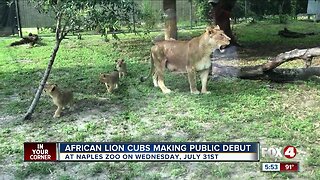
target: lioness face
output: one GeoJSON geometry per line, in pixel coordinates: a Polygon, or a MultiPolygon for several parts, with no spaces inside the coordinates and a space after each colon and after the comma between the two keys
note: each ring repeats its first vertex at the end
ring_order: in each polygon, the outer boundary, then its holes
{"type": "Polygon", "coordinates": [[[208,27],[206,30],[207,36],[208,34],[209,41],[208,41],[210,45],[211,45],[215,48],[221,50],[219,51],[223,51],[230,43],[230,39],[231,40],[223,31],[223,29],[222,31],[218,25],[215,27],[208,27]]]}

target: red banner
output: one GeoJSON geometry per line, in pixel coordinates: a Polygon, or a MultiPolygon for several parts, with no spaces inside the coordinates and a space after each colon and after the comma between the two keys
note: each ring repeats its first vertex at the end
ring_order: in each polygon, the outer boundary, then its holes
{"type": "Polygon", "coordinates": [[[56,161],[57,159],[57,150],[56,143],[48,143],[35,142],[31,143],[24,143],[24,161],[56,161]]]}
{"type": "Polygon", "coordinates": [[[281,162],[280,165],[280,172],[286,172],[290,171],[293,172],[297,172],[299,169],[299,163],[295,162],[281,162]]]}

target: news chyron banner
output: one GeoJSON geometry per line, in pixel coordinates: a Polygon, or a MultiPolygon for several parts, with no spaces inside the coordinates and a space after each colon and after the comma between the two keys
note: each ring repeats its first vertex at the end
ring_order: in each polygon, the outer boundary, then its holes
{"type": "Polygon", "coordinates": [[[74,143],[59,142],[55,143],[36,142],[32,143],[24,143],[24,161],[59,161],[63,162],[82,161],[88,161],[92,162],[99,161],[149,161],[192,161],[196,162],[207,161],[215,161],[213,162],[222,161],[230,162],[239,161],[250,161],[255,162],[259,161],[259,150],[260,146],[258,142],[220,142],[218,143],[212,142],[194,143],[196,142],[180,143],[173,142],[171,143],[161,143],[157,142],[151,143],[142,142],[132,143],[82,143],[84,142],[74,143]]]}

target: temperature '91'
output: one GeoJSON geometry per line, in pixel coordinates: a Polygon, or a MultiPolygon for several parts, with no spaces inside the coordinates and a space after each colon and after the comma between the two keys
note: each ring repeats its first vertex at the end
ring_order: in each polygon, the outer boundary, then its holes
{"type": "Polygon", "coordinates": [[[295,166],[292,164],[286,164],[285,167],[285,169],[289,170],[293,168],[295,166]]]}
{"type": "Polygon", "coordinates": [[[261,148],[261,151],[262,157],[281,158],[283,157],[283,156],[289,159],[291,159],[295,157],[297,153],[297,149],[293,146],[287,146],[282,149],[282,148],[271,147],[269,148],[261,148]]]}

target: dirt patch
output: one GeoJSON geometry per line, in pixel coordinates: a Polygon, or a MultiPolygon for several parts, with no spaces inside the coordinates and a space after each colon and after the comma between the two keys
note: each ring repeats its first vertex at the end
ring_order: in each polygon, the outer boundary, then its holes
{"type": "Polygon", "coordinates": [[[0,179],[3,180],[14,180],[17,179],[13,176],[15,175],[5,173],[1,173],[0,175],[0,179]]]}
{"type": "Polygon", "coordinates": [[[34,62],[30,59],[19,59],[14,62],[18,63],[22,63],[23,64],[30,63],[34,62]]]}
{"type": "Polygon", "coordinates": [[[2,115],[0,118],[0,129],[2,129],[8,125],[6,124],[10,124],[20,121],[22,121],[23,116],[22,114],[20,115],[2,115]]]}

